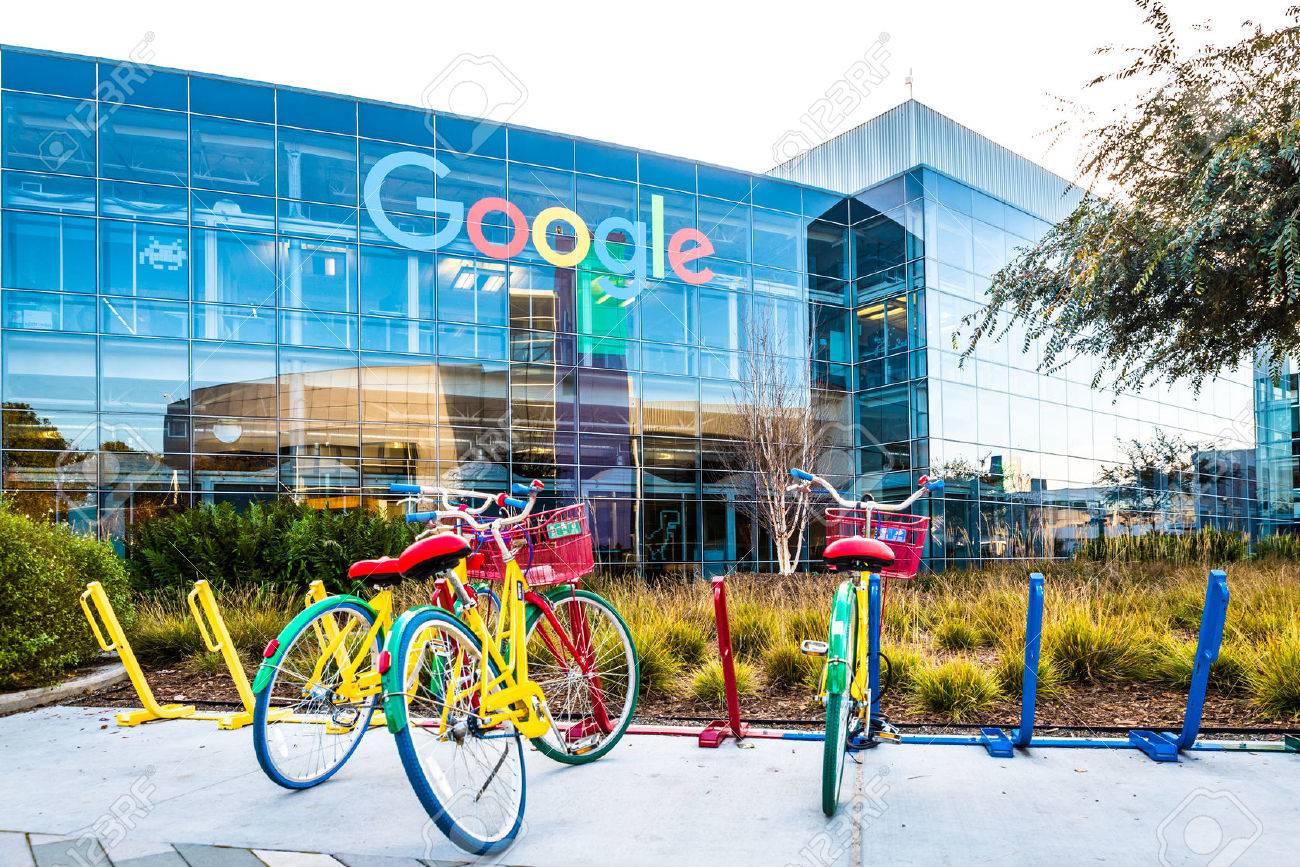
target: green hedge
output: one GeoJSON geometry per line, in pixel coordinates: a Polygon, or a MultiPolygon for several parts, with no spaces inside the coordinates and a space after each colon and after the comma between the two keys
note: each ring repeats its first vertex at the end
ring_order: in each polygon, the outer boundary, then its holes
{"type": "Polygon", "coordinates": [[[127,564],[135,587],[142,591],[188,591],[196,579],[205,578],[216,588],[245,585],[300,591],[312,580],[321,579],[333,591],[350,588],[345,571],[353,561],[398,553],[414,540],[415,529],[401,520],[362,510],[325,511],[283,499],[251,505],[241,513],[228,504],[207,505],[142,521],[129,529],[125,548],[127,564]]]}
{"type": "Polygon", "coordinates": [[[45,684],[58,678],[61,673],[93,658],[100,651],[77,600],[89,581],[101,581],[124,627],[131,623],[127,575],[123,564],[108,545],[73,533],[66,526],[39,521],[20,515],[0,500],[0,689],[14,689],[45,684]]]}

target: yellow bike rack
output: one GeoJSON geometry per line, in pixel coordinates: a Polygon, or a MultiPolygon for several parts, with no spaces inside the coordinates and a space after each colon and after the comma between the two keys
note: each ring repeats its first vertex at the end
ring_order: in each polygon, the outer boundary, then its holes
{"type": "Polygon", "coordinates": [[[117,725],[124,727],[135,726],[148,721],[160,719],[217,719],[222,715],[197,711],[193,705],[170,704],[160,706],[153,694],[101,583],[96,581],[88,584],[80,599],[80,604],[100,647],[106,652],[116,652],[121,660],[131,682],[143,704],[141,709],[120,712],[116,714],[117,725]],[[107,641],[91,608],[92,603],[111,640],[107,641]]]}
{"type": "MultiPolygon", "coordinates": [[[[252,723],[255,699],[244,669],[219,609],[213,592],[207,580],[200,579],[186,598],[204,643],[209,651],[220,653],[227,667],[244,711],[218,716],[218,729],[229,730],[237,729],[252,723]]],[[[270,720],[283,719],[290,715],[288,711],[270,711],[270,720]]]]}

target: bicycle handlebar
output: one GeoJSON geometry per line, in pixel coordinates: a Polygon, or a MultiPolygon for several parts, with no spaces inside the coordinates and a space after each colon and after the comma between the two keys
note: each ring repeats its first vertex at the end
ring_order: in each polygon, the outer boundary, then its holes
{"type": "Polygon", "coordinates": [[[918,482],[918,489],[902,502],[895,504],[880,503],[872,499],[864,501],[851,501],[842,496],[835,487],[821,477],[796,468],[790,470],[790,474],[801,482],[787,486],[787,491],[798,490],[807,491],[815,484],[825,489],[840,506],[850,509],[900,512],[908,508],[926,493],[944,490],[944,481],[940,479],[931,479],[927,476],[922,476],[918,482]]]}
{"type": "Polygon", "coordinates": [[[440,510],[406,513],[405,520],[410,523],[426,523],[448,521],[458,521],[477,532],[491,532],[505,559],[512,559],[501,534],[501,529],[521,522],[529,517],[544,486],[540,480],[534,480],[526,486],[516,482],[512,487],[512,491],[527,491],[527,500],[515,498],[503,493],[494,495],[473,491],[414,485],[390,485],[390,491],[401,493],[413,492],[424,497],[436,495],[442,499],[445,508],[440,510]],[[518,514],[499,517],[487,522],[479,521],[478,516],[494,503],[503,508],[508,506],[519,510],[518,514]],[[460,498],[474,498],[484,500],[483,505],[475,508],[456,508],[449,502],[452,496],[460,498]]]}

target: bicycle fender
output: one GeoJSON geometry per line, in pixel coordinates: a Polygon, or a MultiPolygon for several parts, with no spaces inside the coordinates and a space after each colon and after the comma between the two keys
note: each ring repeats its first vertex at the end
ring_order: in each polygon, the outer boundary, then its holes
{"type": "Polygon", "coordinates": [[[373,608],[362,598],[349,594],[340,594],[323,599],[308,606],[288,623],[277,636],[277,648],[271,656],[264,659],[256,675],[251,688],[254,695],[258,694],[267,687],[284,654],[287,650],[290,639],[324,609],[336,605],[340,602],[351,602],[359,605],[370,612],[372,616],[377,616],[373,608]]]}
{"type": "Polygon", "coordinates": [[[851,639],[853,628],[855,593],[852,583],[846,581],[839,585],[833,598],[829,623],[825,690],[829,693],[843,693],[848,687],[849,664],[854,650],[851,639]]]}
{"type": "Polygon", "coordinates": [[[405,699],[405,685],[402,681],[406,665],[393,663],[399,656],[397,645],[410,621],[415,617],[431,610],[446,611],[435,606],[426,605],[416,607],[403,612],[394,623],[384,644],[384,649],[390,660],[389,670],[382,676],[383,700],[383,708],[386,726],[390,732],[395,734],[406,728],[408,722],[407,703],[405,699]]]}

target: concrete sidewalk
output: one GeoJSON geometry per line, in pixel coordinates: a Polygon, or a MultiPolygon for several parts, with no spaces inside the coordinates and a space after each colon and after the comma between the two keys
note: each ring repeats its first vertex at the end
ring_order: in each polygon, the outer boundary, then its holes
{"type": "MultiPolygon", "coordinates": [[[[1292,754],[1194,753],[1175,765],[1157,765],[1135,751],[1039,749],[1007,760],[990,759],[979,747],[887,746],[865,753],[848,769],[841,816],[827,821],[819,809],[820,742],[754,741],[752,748],[698,749],[691,739],[629,736],[612,754],[588,767],[565,768],[529,751],[526,829],[501,863],[531,865],[642,864],[851,865],[867,863],[968,864],[972,863],[1293,864],[1296,804],[1300,802],[1300,757],[1292,754]]],[[[439,835],[412,794],[386,731],[373,730],[341,775],[316,789],[290,793],[265,780],[253,757],[250,731],[220,732],[212,722],[172,721],[119,730],[109,712],[85,708],[49,708],[0,719],[0,831],[0,864],[42,864],[92,865],[100,844],[114,864],[152,867],[169,865],[316,864],[362,867],[464,862],[464,855],[439,835]]]]}

